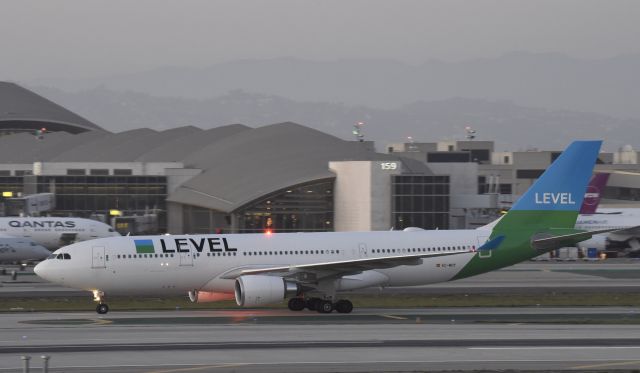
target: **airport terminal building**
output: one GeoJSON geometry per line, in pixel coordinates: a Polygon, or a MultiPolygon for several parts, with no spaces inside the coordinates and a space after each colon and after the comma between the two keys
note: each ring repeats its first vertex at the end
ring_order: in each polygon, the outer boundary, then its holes
{"type": "MultiPolygon", "coordinates": [[[[190,126],[158,131],[144,128],[118,133],[112,133],[18,85],[0,81],[0,115],[0,191],[4,196],[1,210],[7,215],[30,214],[89,217],[110,223],[122,233],[286,232],[386,230],[413,227],[440,229],[474,227],[491,221],[534,181],[559,152],[495,152],[491,141],[466,141],[390,144],[384,153],[377,152],[371,142],[347,141],[295,123],[281,123],[255,128],[234,124],[205,130],[190,126]]],[[[609,195],[614,200],[631,203],[640,197],[640,176],[636,153],[631,149],[621,150],[620,154],[602,154],[599,168],[619,172],[610,179],[609,195]]]]}

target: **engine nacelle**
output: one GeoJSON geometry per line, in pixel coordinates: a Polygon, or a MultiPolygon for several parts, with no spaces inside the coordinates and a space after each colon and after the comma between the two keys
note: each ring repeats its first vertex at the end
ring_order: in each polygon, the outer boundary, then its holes
{"type": "Polygon", "coordinates": [[[301,290],[300,285],[292,281],[288,281],[281,277],[268,276],[262,275],[247,275],[236,278],[235,287],[235,297],[236,303],[240,306],[247,307],[258,306],[282,302],[285,298],[297,296],[301,294],[301,290]]]}
{"type": "Polygon", "coordinates": [[[599,251],[607,249],[608,244],[607,235],[595,235],[591,238],[587,240],[578,243],[577,246],[584,249],[593,248],[597,249],[599,251]]]}
{"type": "Polygon", "coordinates": [[[234,294],[232,293],[213,292],[201,291],[193,290],[195,291],[189,291],[188,294],[190,301],[195,303],[199,303],[214,302],[226,300],[234,300],[234,294]]]}

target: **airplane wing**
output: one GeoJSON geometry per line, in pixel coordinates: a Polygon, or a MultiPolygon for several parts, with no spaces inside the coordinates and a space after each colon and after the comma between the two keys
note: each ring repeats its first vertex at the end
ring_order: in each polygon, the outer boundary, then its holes
{"type": "Polygon", "coordinates": [[[422,264],[422,258],[449,256],[470,253],[475,251],[460,251],[456,252],[448,252],[426,253],[407,255],[367,258],[341,261],[325,262],[285,266],[281,266],[257,268],[239,268],[225,273],[221,277],[225,279],[233,279],[245,275],[268,274],[278,274],[284,277],[295,277],[302,273],[313,273],[315,278],[329,276],[343,276],[356,274],[366,270],[381,269],[394,267],[402,265],[418,265],[422,264]]]}

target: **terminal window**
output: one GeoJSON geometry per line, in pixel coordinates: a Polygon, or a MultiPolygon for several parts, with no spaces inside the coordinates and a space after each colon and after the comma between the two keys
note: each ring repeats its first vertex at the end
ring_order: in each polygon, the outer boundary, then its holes
{"type": "Polygon", "coordinates": [[[392,179],[392,219],[395,229],[403,229],[409,227],[417,227],[427,229],[449,229],[449,176],[399,175],[394,175],[392,179]]]}

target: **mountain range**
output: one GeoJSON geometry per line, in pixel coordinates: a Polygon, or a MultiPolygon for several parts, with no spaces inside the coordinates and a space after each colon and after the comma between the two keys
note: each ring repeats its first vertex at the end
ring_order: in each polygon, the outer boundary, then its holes
{"type": "Polygon", "coordinates": [[[603,114],[523,106],[510,101],[458,97],[429,101],[417,101],[394,108],[378,108],[340,103],[299,101],[271,94],[252,93],[240,90],[233,90],[214,98],[205,99],[155,96],[147,93],[115,90],[103,87],[71,92],[43,86],[27,87],[111,131],[115,132],[144,127],[161,130],[187,125],[209,128],[227,124],[240,123],[254,127],[281,122],[291,121],[320,130],[344,139],[353,139],[352,130],[355,122],[364,121],[363,131],[366,140],[375,140],[378,150],[384,150],[387,143],[406,142],[409,135],[417,142],[428,142],[449,139],[464,139],[466,125],[477,130],[479,140],[495,140],[497,150],[522,150],[530,148],[560,149],[576,138],[588,138],[605,139],[605,149],[612,151],[625,144],[637,145],[636,139],[640,138],[640,119],[622,119],[603,114]]]}
{"type": "Polygon", "coordinates": [[[640,118],[640,107],[637,103],[640,93],[640,55],[625,55],[604,59],[580,59],[557,53],[512,52],[495,58],[473,59],[456,62],[449,62],[434,60],[415,65],[389,60],[348,60],[314,61],[292,58],[280,58],[261,60],[240,60],[203,67],[167,67],[138,72],[87,79],[39,79],[22,83],[55,87],[68,91],[81,91],[98,87],[119,91],[143,92],[155,96],[176,97],[205,100],[216,98],[235,90],[272,95],[300,102],[323,102],[343,104],[349,106],[365,106],[377,109],[396,109],[417,101],[437,101],[457,97],[495,101],[508,100],[518,105],[563,110],[597,112],[620,118],[640,118]]]}

